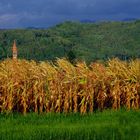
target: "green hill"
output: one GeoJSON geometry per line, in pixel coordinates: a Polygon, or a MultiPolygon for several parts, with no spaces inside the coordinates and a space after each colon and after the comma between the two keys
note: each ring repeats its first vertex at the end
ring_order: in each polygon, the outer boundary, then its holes
{"type": "Polygon", "coordinates": [[[133,58],[140,58],[140,20],[130,22],[111,22],[91,23],[69,22],[65,22],[54,27],[47,29],[24,29],[4,30],[0,30],[0,59],[5,59],[3,58],[11,57],[11,49],[14,38],[17,40],[18,54],[19,58],[31,59],[38,60],[53,60],[57,57],[66,57],[71,60],[76,59],[80,60],[84,60],[88,62],[96,60],[105,60],[113,57],[117,57],[123,60],[127,60],[133,58]]]}

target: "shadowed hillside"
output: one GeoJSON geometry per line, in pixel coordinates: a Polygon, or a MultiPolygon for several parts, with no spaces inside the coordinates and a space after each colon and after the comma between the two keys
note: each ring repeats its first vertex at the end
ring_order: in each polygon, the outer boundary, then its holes
{"type": "Polygon", "coordinates": [[[134,21],[132,22],[113,22],[91,23],[69,22],[62,23],[51,28],[47,29],[26,29],[4,30],[0,30],[0,59],[3,59],[7,57],[11,57],[11,47],[14,39],[18,40],[17,41],[18,51],[18,57],[21,58],[39,60],[53,60],[57,57],[61,58],[62,57],[66,57],[73,61],[74,59],[83,60],[90,62],[96,60],[105,60],[114,57],[118,57],[123,60],[127,60],[127,59],[140,57],[140,21],[134,21]]]}

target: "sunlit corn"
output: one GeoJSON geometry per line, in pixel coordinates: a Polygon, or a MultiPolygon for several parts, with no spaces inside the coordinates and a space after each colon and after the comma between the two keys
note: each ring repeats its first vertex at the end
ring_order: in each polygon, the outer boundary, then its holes
{"type": "Polygon", "coordinates": [[[56,63],[48,62],[40,62],[21,60],[15,60],[8,59],[0,62],[0,113],[19,112],[25,114],[28,112],[35,112],[39,113],[46,112],[57,112],[59,113],[63,112],[67,113],[74,112],[74,113],[79,112],[83,114],[90,112],[94,112],[95,110],[112,109],[117,110],[124,106],[127,109],[140,109],[140,60],[135,60],[128,62],[121,61],[117,59],[113,59],[108,61],[105,65],[100,63],[91,63],[88,67],[85,62],[78,62],[74,65],[65,59],[57,59],[56,63]]]}

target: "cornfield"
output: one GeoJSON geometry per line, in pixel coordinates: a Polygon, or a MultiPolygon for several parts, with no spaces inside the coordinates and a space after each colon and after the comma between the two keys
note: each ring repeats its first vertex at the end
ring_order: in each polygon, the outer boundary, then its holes
{"type": "Polygon", "coordinates": [[[83,114],[89,112],[93,112],[96,110],[112,109],[117,110],[123,107],[127,109],[140,109],[140,60],[133,60],[129,62],[120,61],[119,59],[115,59],[109,60],[104,64],[98,63],[91,63],[88,67],[85,62],[78,62],[74,65],[65,59],[57,59],[56,63],[48,62],[39,62],[23,60],[12,60],[8,59],[0,62],[0,113],[20,112],[24,114],[28,112],[35,112],[39,113],[46,112],[59,112],[57,113],[66,112],[64,113],[75,112],[73,113],[79,112],[83,114]]]}

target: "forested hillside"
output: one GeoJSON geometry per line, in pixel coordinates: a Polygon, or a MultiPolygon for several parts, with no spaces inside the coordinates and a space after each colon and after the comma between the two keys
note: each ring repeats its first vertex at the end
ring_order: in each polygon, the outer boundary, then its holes
{"type": "Polygon", "coordinates": [[[130,22],[113,22],[91,23],[69,22],[65,22],[54,27],[47,29],[30,29],[32,28],[24,29],[4,30],[0,30],[0,59],[5,59],[3,58],[11,57],[12,53],[11,48],[15,38],[17,42],[18,52],[18,57],[21,58],[39,60],[53,60],[57,57],[61,58],[62,57],[66,57],[72,61],[75,59],[80,60],[84,60],[88,62],[96,60],[105,60],[114,57],[118,57],[123,60],[128,60],[128,59],[140,57],[140,20],[130,22]]]}

